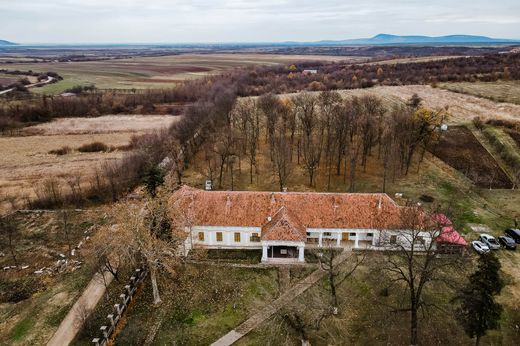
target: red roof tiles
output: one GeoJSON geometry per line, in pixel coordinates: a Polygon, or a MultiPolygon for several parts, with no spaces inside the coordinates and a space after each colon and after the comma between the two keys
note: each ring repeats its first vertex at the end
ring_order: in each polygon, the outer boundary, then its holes
{"type": "Polygon", "coordinates": [[[172,195],[170,205],[172,212],[185,218],[184,223],[191,225],[262,227],[268,222],[267,217],[273,217],[284,206],[287,210],[292,221],[296,216],[302,227],[311,228],[341,228],[364,229],[400,229],[402,207],[398,206],[387,194],[354,193],[319,193],[297,192],[261,192],[239,191],[206,191],[184,186],[172,195]]]}
{"type": "Polygon", "coordinates": [[[261,239],[264,240],[299,241],[306,241],[306,230],[297,217],[284,206],[282,208],[261,228],[261,239]]]}

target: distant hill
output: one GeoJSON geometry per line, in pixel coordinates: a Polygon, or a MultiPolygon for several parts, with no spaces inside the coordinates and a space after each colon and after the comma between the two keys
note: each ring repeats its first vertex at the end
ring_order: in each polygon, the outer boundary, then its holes
{"type": "Polygon", "coordinates": [[[422,36],[418,35],[410,36],[403,36],[387,34],[379,34],[370,38],[339,40],[327,40],[312,42],[312,44],[323,45],[385,45],[408,44],[458,44],[469,43],[473,44],[480,43],[484,44],[503,43],[518,43],[519,40],[492,38],[484,36],[464,35],[432,36],[422,36]]]}
{"type": "Polygon", "coordinates": [[[5,46],[16,45],[16,43],[11,42],[4,40],[0,40],[0,46],[5,46]]]}

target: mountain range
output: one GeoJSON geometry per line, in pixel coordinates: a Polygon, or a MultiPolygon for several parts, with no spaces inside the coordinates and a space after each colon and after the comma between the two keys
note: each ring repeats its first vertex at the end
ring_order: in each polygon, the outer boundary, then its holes
{"type": "Polygon", "coordinates": [[[431,36],[422,36],[418,35],[408,36],[403,36],[387,34],[382,33],[370,38],[338,40],[326,40],[311,42],[290,42],[296,44],[330,45],[387,45],[410,44],[450,44],[469,43],[473,44],[480,43],[484,44],[501,43],[518,43],[520,40],[505,39],[497,38],[492,38],[484,36],[464,35],[431,36]]]}
{"type": "Polygon", "coordinates": [[[11,42],[4,40],[0,40],[0,46],[16,45],[16,43],[11,42]]]}

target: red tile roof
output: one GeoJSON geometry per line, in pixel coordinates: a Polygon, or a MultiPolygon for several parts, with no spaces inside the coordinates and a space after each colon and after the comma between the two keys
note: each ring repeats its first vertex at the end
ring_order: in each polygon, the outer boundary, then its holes
{"type": "Polygon", "coordinates": [[[438,223],[442,228],[442,229],[438,237],[435,239],[437,243],[444,243],[465,246],[467,246],[467,242],[453,227],[451,220],[444,214],[433,214],[432,217],[433,221],[438,223]]]}
{"type": "Polygon", "coordinates": [[[192,226],[196,225],[258,227],[262,227],[284,206],[290,214],[296,216],[300,224],[308,228],[341,228],[364,229],[400,229],[401,219],[401,212],[404,208],[396,204],[388,195],[379,193],[320,193],[298,192],[262,192],[240,191],[206,191],[184,186],[172,195],[170,202],[170,209],[174,218],[181,216],[185,225],[192,226]]]}
{"type": "Polygon", "coordinates": [[[263,226],[261,230],[261,239],[264,240],[300,241],[301,242],[306,240],[306,228],[293,213],[292,213],[284,206],[277,212],[274,217],[263,226]]]}

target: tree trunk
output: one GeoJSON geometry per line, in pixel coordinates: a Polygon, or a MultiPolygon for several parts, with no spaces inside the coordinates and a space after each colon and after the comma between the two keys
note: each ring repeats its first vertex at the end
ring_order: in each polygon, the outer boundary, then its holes
{"type": "Polygon", "coordinates": [[[152,263],[150,266],[150,275],[152,286],[153,292],[153,296],[154,298],[153,303],[156,305],[160,304],[162,301],[160,297],[157,281],[155,264],[152,263]]]}
{"type": "Polygon", "coordinates": [[[412,301],[411,308],[411,344],[412,346],[416,346],[418,343],[417,331],[418,327],[417,323],[417,307],[415,301],[412,301]]]}

